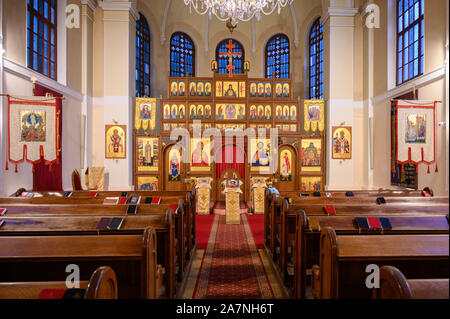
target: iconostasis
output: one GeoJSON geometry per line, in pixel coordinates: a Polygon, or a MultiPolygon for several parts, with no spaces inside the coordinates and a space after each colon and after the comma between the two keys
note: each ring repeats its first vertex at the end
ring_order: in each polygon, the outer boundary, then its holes
{"type": "Polygon", "coordinates": [[[135,162],[135,188],[142,190],[187,190],[191,187],[190,178],[213,177],[212,200],[222,200],[221,185],[224,179],[230,176],[237,177],[244,183],[241,188],[244,193],[245,200],[250,200],[251,177],[264,177],[280,190],[322,191],[325,183],[325,108],[322,100],[307,100],[293,99],[291,79],[249,79],[246,74],[234,74],[231,78],[227,75],[215,73],[212,78],[168,78],[168,98],[159,100],[159,117],[154,114],[158,104],[156,99],[136,99],[135,132],[134,136],[135,162]],[[185,154],[175,147],[176,142],[170,139],[171,131],[177,128],[186,128],[190,135],[190,154],[185,154]],[[255,128],[255,136],[225,138],[226,133],[233,133],[234,129],[246,129],[255,128]],[[217,138],[203,134],[208,128],[217,128],[222,136],[217,138]],[[278,137],[274,142],[271,138],[270,129],[278,128],[278,137]],[[278,154],[271,154],[276,150],[271,143],[278,143],[278,154]],[[258,130],[265,130],[265,138],[258,134],[258,130]],[[159,122],[159,130],[156,129],[155,121],[159,122]],[[200,133],[194,137],[194,129],[200,133]],[[272,156],[278,163],[273,163],[272,156]]]}

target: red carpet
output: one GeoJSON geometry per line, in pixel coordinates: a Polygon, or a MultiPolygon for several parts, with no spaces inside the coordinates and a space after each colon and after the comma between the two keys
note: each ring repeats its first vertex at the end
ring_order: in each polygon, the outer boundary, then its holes
{"type": "Polygon", "coordinates": [[[225,216],[217,216],[219,220],[215,222],[211,234],[211,238],[204,255],[198,279],[193,295],[193,299],[249,299],[259,298],[268,299],[275,298],[266,274],[258,252],[254,244],[249,227],[245,220],[245,215],[242,216],[240,225],[229,225],[225,224],[225,216]]]}
{"type": "Polygon", "coordinates": [[[212,214],[210,215],[196,215],[196,240],[197,248],[200,249],[206,249],[213,221],[214,221],[214,215],[212,214]]]}
{"type": "Polygon", "coordinates": [[[247,219],[254,239],[255,244],[258,250],[263,248],[264,240],[264,215],[247,215],[247,219]]]}

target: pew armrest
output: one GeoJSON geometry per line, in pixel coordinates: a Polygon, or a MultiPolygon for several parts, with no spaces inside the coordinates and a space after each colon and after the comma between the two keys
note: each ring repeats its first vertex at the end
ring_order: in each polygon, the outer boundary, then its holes
{"type": "Polygon", "coordinates": [[[312,266],[311,277],[311,285],[312,295],[314,299],[319,299],[320,297],[320,268],[318,265],[314,265],[312,266]]]}

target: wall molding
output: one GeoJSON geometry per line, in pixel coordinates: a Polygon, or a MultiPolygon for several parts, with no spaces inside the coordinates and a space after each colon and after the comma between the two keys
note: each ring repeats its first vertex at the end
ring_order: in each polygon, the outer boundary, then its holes
{"type": "Polygon", "coordinates": [[[163,15],[162,23],[161,28],[161,45],[164,45],[166,39],[165,35],[166,31],[166,27],[167,17],[171,2],[171,0],[166,0],[166,3],[163,15]]]}
{"type": "Polygon", "coordinates": [[[87,5],[92,11],[95,11],[96,7],[97,9],[97,4],[95,0],[81,0],[81,4],[83,5],[87,5]]]}
{"type": "Polygon", "coordinates": [[[327,21],[328,21],[330,17],[353,17],[360,12],[358,8],[340,7],[328,7],[328,9],[325,13],[321,18],[321,24],[325,25],[327,21]]]}
{"type": "Polygon", "coordinates": [[[4,71],[8,72],[31,82],[31,78],[34,77],[37,79],[36,82],[45,86],[62,94],[67,97],[70,97],[76,100],[81,102],[85,99],[83,94],[60,83],[41,74],[19,64],[7,58],[3,58],[4,71]]]}
{"type": "Polygon", "coordinates": [[[373,105],[376,105],[400,95],[401,95],[415,88],[419,88],[437,81],[445,78],[446,72],[446,66],[444,65],[432,71],[414,79],[394,88],[376,96],[371,99],[373,105]]]}
{"type": "Polygon", "coordinates": [[[138,19],[139,21],[139,13],[136,8],[132,2],[117,2],[101,1],[97,4],[105,11],[129,11],[131,16],[137,21],[138,19]]]}
{"type": "Polygon", "coordinates": [[[299,43],[299,39],[298,26],[296,14],[293,4],[293,1],[290,5],[290,9],[292,17],[292,20],[294,28],[294,43],[296,48],[298,48],[299,43]]]}

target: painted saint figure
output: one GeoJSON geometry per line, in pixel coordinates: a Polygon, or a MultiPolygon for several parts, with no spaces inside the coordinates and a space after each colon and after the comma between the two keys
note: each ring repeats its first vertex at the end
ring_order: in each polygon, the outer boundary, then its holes
{"type": "Polygon", "coordinates": [[[172,153],[171,151],[171,156],[169,166],[170,168],[169,181],[175,181],[180,180],[180,163],[177,155],[177,151],[175,149],[172,153]]]}
{"type": "Polygon", "coordinates": [[[252,166],[254,166],[259,167],[257,166],[265,167],[269,166],[269,156],[265,148],[264,149],[265,144],[262,142],[258,142],[257,145],[257,149],[253,156],[252,161],[252,166]]]}
{"type": "Polygon", "coordinates": [[[232,87],[232,86],[230,83],[229,86],[227,90],[225,92],[224,96],[231,97],[236,97],[236,93],[232,87]]]}
{"type": "Polygon", "coordinates": [[[121,136],[118,134],[118,130],[114,128],[113,135],[111,135],[110,139],[112,143],[109,146],[109,150],[111,153],[111,148],[112,146],[113,150],[114,153],[123,152],[123,145],[121,136]]]}
{"type": "Polygon", "coordinates": [[[209,158],[208,154],[204,151],[204,146],[203,142],[198,142],[196,148],[193,152],[192,154],[191,165],[194,166],[198,166],[202,167],[209,166],[209,158]]]}
{"type": "Polygon", "coordinates": [[[345,137],[345,133],[342,129],[338,134],[337,132],[333,142],[334,152],[337,154],[346,154],[350,153],[350,146],[349,142],[345,137]]]}
{"type": "Polygon", "coordinates": [[[281,160],[281,178],[279,178],[283,181],[291,181],[291,165],[289,157],[287,152],[284,152],[284,154],[281,160]]]}

